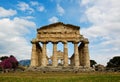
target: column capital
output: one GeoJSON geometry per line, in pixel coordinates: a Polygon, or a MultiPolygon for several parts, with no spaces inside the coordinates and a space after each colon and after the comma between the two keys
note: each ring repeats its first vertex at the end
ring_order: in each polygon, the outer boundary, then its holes
{"type": "Polygon", "coordinates": [[[38,41],[34,38],[35,39],[32,39],[31,43],[34,44],[38,41]]]}
{"type": "Polygon", "coordinates": [[[40,43],[44,44],[47,44],[49,42],[45,41],[40,43]]]}
{"type": "Polygon", "coordinates": [[[57,44],[59,42],[52,42],[53,44],[57,44]]]}
{"type": "Polygon", "coordinates": [[[76,41],[71,42],[74,44],[78,44],[80,42],[76,41]]]}
{"type": "Polygon", "coordinates": [[[63,44],[67,44],[67,41],[62,41],[63,44]]]}
{"type": "Polygon", "coordinates": [[[86,38],[83,39],[85,40],[81,41],[85,44],[89,44],[89,40],[86,38]]]}

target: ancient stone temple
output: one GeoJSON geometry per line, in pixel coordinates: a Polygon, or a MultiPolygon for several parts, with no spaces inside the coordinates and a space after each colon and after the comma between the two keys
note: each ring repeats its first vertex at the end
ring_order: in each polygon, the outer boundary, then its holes
{"type": "Polygon", "coordinates": [[[61,63],[63,67],[71,67],[69,66],[76,67],[88,67],[89,69],[90,65],[89,52],[88,46],[89,42],[88,39],[83,37],[84,36],[80,34],[80,28],[79,26],[75,26],[70,24],[66,24],[59,22],[56,23],[41,27],[38,29],[37,30],[37,34],[36,38],[31,41],[32,45],[32,50],[31,61],[31,65],[29,66],[34,67],[45,67],[49,66],[49,59],[51,59],[52,63],[51,62],[51,67],[57,67],[58,65],[58,60],[59,58],[62,62],[61,63]],[[47,51],[46,46],[48,42],[51,42],[53,45],[53,54],[51,58],[48,58],[47,53],[47,51]],[[68,57],[68,42],[72,42],[74,46],[74,53],[70,53],[73,54],[69,59],[68,57]],[[62,42],[63,44],[63,50],[64,48],[63,52],[61,52],[57,51],[57,46],[58,42],[62,42]],[[40,44],[38,43],[42,43],[42,47],[40,44]],[[70,63],[67,61],[70,60],[70,63]]]}

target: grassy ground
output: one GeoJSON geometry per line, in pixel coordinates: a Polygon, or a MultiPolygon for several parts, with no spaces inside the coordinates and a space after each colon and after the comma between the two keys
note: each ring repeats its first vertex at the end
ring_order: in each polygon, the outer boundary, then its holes
{"type": "Polygon", "coordinates": [[[105,73],[101,72],[97,73],[99,72],[89,73],[49,73],[33,72],[15,72],[13,73],[3,73],[5,74],[0,73],[0,82],[120,82],[120,71],[119,73],[113,72],[115,73],[105,73]]]}

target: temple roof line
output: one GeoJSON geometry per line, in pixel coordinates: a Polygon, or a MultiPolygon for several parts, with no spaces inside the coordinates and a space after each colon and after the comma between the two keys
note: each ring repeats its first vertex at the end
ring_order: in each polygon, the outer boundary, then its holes
{"type": "Polygon", "coordinates": [[[65,24],[61,22],[57,22],[55,23],[43,26],[37,29],[37,31],[41,29],[45,29],[45,28],[54,26],[61,25],[69,27],[73,27],[79,29],[81,28],[78,26],[77,26],[70,24],[65,24]]]}

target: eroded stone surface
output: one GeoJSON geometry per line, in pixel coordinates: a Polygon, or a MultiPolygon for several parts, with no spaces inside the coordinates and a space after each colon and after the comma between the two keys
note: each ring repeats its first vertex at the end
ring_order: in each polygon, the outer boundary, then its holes
{"type": "MultiPolygon", "coordinates": [[[[60,66],[58,64],[58,59],[61,59],[62,63],[61,62],[61,67],[68,67],[68,68],[72,67],[77,68],[81,67],[90,68],[89,51],[88,46],[89,42],[88,39],[83,37],[84,36],[80,34],[80,27],[68,24],[64,24],[60,22],[56,23],[41,27],[42,28],[37,29],[37,34],[36,38],[31,41],[32,45],[32,50],[31,61],[31,65],[29,66],[34,67],[36,67],[38,70],[38,66],[41,70],[43,66],[45,70],[45,67],[49,67],[49,59],[51,59],[52,62],[51,65],[53,68],[49,68],[54,70],[55,68],[56,67],[60,67],[58,68],[55,69],[61,69],[60,66]],[[48,57],[47,55],[46,46],[48,42],[52,42],[53,46],[53,54],[51,58],[48,57]],[[73,54],[69,59],[68,56],[68,48],[67,44],[68,42],[72,42],[74,46],[74,53],[70,53],[73,54]],[[63,52],[58,52],[57,49],[57,44],[58,42],[62,42],[63,44],[63,50],[64,48],[63,52]],[[40,41],[43,45],[42,48],[39,44],[40,41]],[[78,47],[78,45],[80,42],[81,44],[78,47]],[[70,58],[70,64],[68,61],[70,58]],[[58,54],[61,53],[61,56],[58,54]]],[[[67,69],[70,70],[72,69],[67,69]]],[[[48,70],[47,68],[46,70],[48,70]]]]}

